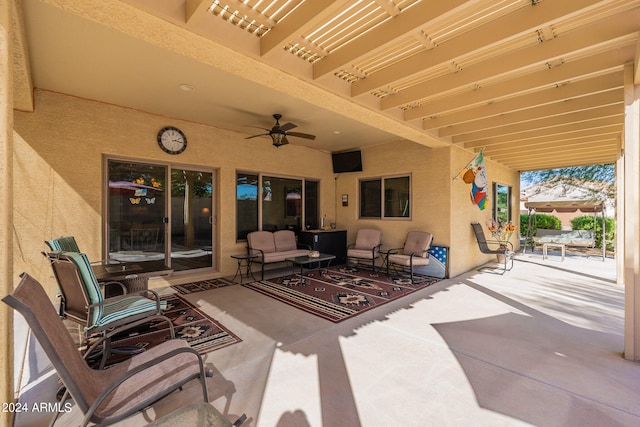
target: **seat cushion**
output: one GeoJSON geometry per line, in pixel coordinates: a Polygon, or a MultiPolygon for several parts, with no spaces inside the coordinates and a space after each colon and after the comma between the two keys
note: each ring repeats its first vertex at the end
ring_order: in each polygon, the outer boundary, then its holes
{"type": "Polygon", "coordinates": [[[266,254],[265,252],[265,258],[264,263],[268,263],[281,262],[285,261],[287,258],[291,258],[299,256],[305,256],[309,254],[309,250],[303,249],[296,249],[292,250],[272,253],[266,254]]]}
{"type": "Polygon", "coordinates": [[[273,233],[273,238],[275,246],[275,251],[278,252],[288,251],[297,249],[296,239],[294,231],[289,230],[278,230],[273,233]]]}
{"type": "Polygon", "coordinates": [[[266,231],[256,231],[247,234],[248,245],[251,250],[251,255],[260,255],[260,252],[256,250],[262,250],[265,254],[275,252],[276,250],[274,242],[273,233],[266,231]]]}
{"type": "Polygon", "coordinates": [[[347,252],[347,257],[351,258],[372,259],[376,257],[377,257],[377,252],[375,257],[373,253],[372,249],[349,249],[347,252]]]}
{"type": "Polygon", "coordinates": [[[427,259],[428,253],[426,252],[429,248],[432,240],[432,234],[427,232],[417,231],[409,231],[407,235],[407,239],[404,246],[403,251],[403,255],[410,255],[413,253],[420,253],[419,257],[420,256],[427,259]]]}
{"type": "Polygon", "coordinates": [[[381,244],[381,233],[379,230],[371,229],[362,229],[358,231],[354,248],[357,249],[371,249],[381,244]]]}
{"type": "MultiPolygon", "coordinates": [[[[102,326],[135,316],[146,314],[152,314],[156,312],[157,306],[155,301],[141,296],[130,296],[132,297],[119,298],[115,298],[111,301],[109,300],[105,300],[102,312],[102,317],[96,322],[95,326],[102,326]]],[[[166,302],[162,301],[161,304],[161,309],[166,309],[166,302]]]]}
{"type": "Polygon", "coordinates": [[[411,262],[411,256],[402,254],[397,254],[395,255],[389,255],[388,262],[401,265],[408,266],[412,265],[417,266],[421,266],[429,264],[429,258],[424,258],[420,256],[414,256],[411,262]]]}

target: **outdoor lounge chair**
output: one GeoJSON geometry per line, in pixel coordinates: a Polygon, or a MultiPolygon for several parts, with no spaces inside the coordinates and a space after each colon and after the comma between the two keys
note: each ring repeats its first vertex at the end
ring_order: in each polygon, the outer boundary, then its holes
{"type": "MultiPolygon", "coordinates": [[[[513,268],[514,257],[515,255],[511,242],[504,242],[496,240],[487,240],[481,225],[478,223],[471,223],[480,251],[485,254],[494,254],[501,257],[498,259],[504,264],[499,274],[503,274],[513,268]],[[491,249],[488,245],[498,245],[497,249],[491,249]],[[507,267],[510,260],[510,267],[507,267]]],[[[481,269],[487,269],[486,267],[481,269]]]]}
{"type": "Polygon", "coordinates": [[[75,236],[63,236],[61,237],[45,241],[49,248],[53,251],[81,252],[79,247],[74,237],[75,236]]]}
{"type": "Polygon", "coordinates": [[[412,283],[414,283],[414,267],[428,265],[429,261],[429,256],[428,251],[434,236],[430,232],[417,231],[409,231],[403,248],[397,248],[386,251],[387,275],[390,275],[390,268],[401,269],[408,269],[412,283]]]}
{"type": "MultiPolygon", "coordinates": [[[[55,238],[45,241],[45,244],[54,252],[74,252],[81,253],[81,251],[74,236],[63,236],[61,237],[55,238]]],[[[120,295],[127,293],[127,289],[121,282],[113,281],[108,281],[106,282],[99,282],[101,287],[105,288],[109,287],[109,293],[105,292],[107,296],[120,295]]],[[[100,264],[104,262],[101,260],[91,262],[91,264],[100,264]]]]}
{"type": "MultiPolygon", "coordinates": [[[[103,367],[112,351],[110,337],[124,330],[157,321],[169,323],[171,338],[175,338],[175,334],[172,322],[162,312],[166,307],[166,303],[160,300],[156,292],[149,290],[108,298],[103,297],[101,290],[85,254],[76,252],[54,252],[44,254],[50,263],[59,286],[61,300],[59,311],[59,315],[80,324],[83,328],[85,344],[89,345],[89,339],[93,334],[98,334],[104,337],[102,360],[99,367],[103,367]]],[[[95,345],[87,350],[86,356],[94,349],[95,345]]],[[[132,353],[129,348],[125,353],[132,353]]]]}
{"type": "Polygon", "coordinates": [[[376,270],[376,259],[380,256],[381,238],[381,231],[374,229],[360,229],[357,233],[355,243],[347,247],[347,260],[352,259],[358,262],[362,260],[370,263],[374,273],[376,270]]]}
{"type": "MultiPolygon", "coordinates": [[[[93,370],[86,364],[62,321],[57,315],[52,303],[42,287],[36,280],[27,274],[23,273],[19,284],[12,294],[5,296],[2,300],[17,311],[23,316],[66,387],[66,391],[63,402],[68,392],[85,416],[82,425],[92,422],[102,425],[111,424],[128,417],[145,408],[194,379],[198,379],[201,385],[204,403],[209,401],[205,380],[206,375],[201,357],[185,340],[175,339],[166,341],[121,363],[116,364],[105,370],[93,370]]],[[[57,419],[57,412],[52,423],[57,419]]]]}

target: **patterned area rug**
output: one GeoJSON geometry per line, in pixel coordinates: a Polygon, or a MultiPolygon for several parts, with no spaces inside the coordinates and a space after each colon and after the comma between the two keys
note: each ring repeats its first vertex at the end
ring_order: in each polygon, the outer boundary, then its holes
{"type": "Polygon", "coordinates": [[[188,283],[177,285],[170,286],[181,294],[187,294],[209,290],[227,286],[233,285],[234,283],[226,279],[220,278],[208,280],[201,281],[188,283]]]}
{"type": "Polygon", "coordinates": [[[267,280],[253,282],[242,285],[256,291],[333,322],[340,322],[363,312],[419,290],[438,282],[441,279],[427,276],[418,276],[413,285],[409,278],[391,278],[384,274],[360,269],[340,267],[331,268],[307,272],[301,276],[297,274],[289,275],[267,280]]]}
{"type": "MultiPolygon", "coordinates": [[[[173,323],[176,337],[186,339],[192,347],[201,354],[216,350],[243,341],[217,321],[204,313],[179,295],[175,294],[163,298],[167,303],[165,314],[173,323]]],[[[117,336],[112,339],[112,348],[149,348],[170,339],[169,328],[166,321],[162,322],[158,321],[148,326],[133,330],[125,335],[117,336]]],[[[107,364],[112,364],[129,357],[115,354],[109,358],[107,364]]]]}

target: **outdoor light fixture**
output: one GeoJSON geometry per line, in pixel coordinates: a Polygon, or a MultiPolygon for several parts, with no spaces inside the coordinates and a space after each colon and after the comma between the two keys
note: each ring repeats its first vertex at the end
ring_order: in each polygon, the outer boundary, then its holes
{"type": "Polygon", "coordinates": [[[273,143],[274,146],[278,147],[282,145],[285,138],[285,134],[284,133],[276,132],[272,132],[270,135],[272,139],[273,143]]]}

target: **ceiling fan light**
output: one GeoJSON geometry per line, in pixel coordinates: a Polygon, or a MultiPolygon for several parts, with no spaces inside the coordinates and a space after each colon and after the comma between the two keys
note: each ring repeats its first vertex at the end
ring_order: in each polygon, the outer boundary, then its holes
{"type": "Polygon", "coordinates": [[[279,133],[275,132],[270,134],[271,137],[274,145],[278,148],[281,144],[282,146],[282,142],[285,136],[283,133],[279,133]]]}

